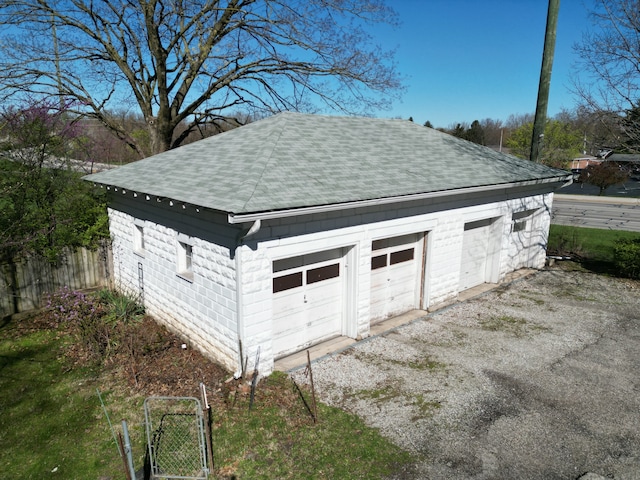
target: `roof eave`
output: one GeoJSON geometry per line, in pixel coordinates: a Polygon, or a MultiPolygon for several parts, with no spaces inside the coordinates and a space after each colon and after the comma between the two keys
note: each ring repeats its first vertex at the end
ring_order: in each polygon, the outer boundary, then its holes
{"type": "Polygon", "coordinates": [[[450,196],[455,196],[528,186],[554,183],[563,184],[572,181],[572,174],[518,182],[470,187],[452,190],[439,191],[366,200],[288,209],[240,214],[228,213],[228,224],[236,224],[252,222],[259,220],[269,220],[304,215],[333,212],[347,209],[368,207],[410,201],[427,199],[450,196]]]}

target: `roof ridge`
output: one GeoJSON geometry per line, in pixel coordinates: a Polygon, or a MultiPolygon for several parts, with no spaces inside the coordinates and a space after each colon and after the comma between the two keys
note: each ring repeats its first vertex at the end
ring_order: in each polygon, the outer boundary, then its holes
{"type": "Polygon", "coordinates": [[[278,137],[268,144],[263,147],[262,151],[266,151],[270,149],[271,151],[268,156],[268,160],[264,162],[262,170],[255,180],[252,191],[248,196],[243,204],[243,210],[246,208],[254,196],[261,179],[264,177],[267,168],[270,164],[273,157],[273,152],[279,140],[285,131],[284,124],[286,124],[287,118],[286,114],[291,112],[281,112],[270,118],[275,124],[273,128],[276,129],[282,123],[278,137]]]}

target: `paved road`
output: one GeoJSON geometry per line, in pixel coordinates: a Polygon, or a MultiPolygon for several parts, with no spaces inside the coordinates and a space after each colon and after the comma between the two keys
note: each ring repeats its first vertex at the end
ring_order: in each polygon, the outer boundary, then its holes
{"type": "Polygon", "coordinates": [[[569,225],[583,227],[640,232],[640,198],[600,197],[600,196],[555,194],[554,197],[552,213],[552,224],[569,225]]]}

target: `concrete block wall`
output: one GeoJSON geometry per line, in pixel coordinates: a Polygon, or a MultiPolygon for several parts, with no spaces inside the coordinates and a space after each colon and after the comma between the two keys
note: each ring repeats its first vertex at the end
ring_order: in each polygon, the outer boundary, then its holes
{"type": "Polygon", "coordinates": [[[144,252],[133,252],[134,218],[130,215],[110,208],[109,214],[114,256],[114,272],[117,288],[126,293],[143,294],[146,312],[183,337],[185,341],[231,370],[235,370],[238,365],[237,342],[237,319],[235,263],[230,257],[227,249],[194,237],[187,238],[192,247],[193,276],[188,278],[177,273],[177,246],[179,231],[150,221],[136,221],[144,230],[144,252]],[[140,265],[142,269],[142,283],[139,277],[140,265]]]}
{"type": "Polygon", "coordinates": [[[465,221],[461,211],[450,211],[438,218],[438,224],[429,234],[428,250],[429,262],[426,280],[428,287],[428,301],[425,308],[451,301],[457,297],[460,278],[461,258],[463,239],[464,225],[465,221]]]}
{"type": "MultiPolygon", "coordinates": [[[[236,247],[218,245],[215,240],[205,241],[192,229],[188,238],[193,247],[193,277],[186,278],[176,273],[177,238],[181,233],[179,223],[174,221],[171,228],[147,219],[142,222],[145,234],[145,253],[141,255],[133,252],[134,216],[114,209],[110,210],[112,236],[114,241],[114,273],[123,290],[139,291],[138,264],[143,266],[145,303],[149,313],[183,335],[186,339],[233,371],[238,371],[240,358],[238,339],[242,338],[243,352],[251,370],[259,348],[261,374],[269,374],[273,367],[272,332],[272,264],[274,260],[337,248],[345,249],[348,278],[346,317],[342,334],[354,337],[368,337],[370,329],[370,264],[372,240],[415,233],[426,233],[424,309],[456,299],[459,292],[462,247],[465,223],[485,218],[493,218],[503,237],[495,245],[495,278],[502,277],[522,262],[511,234],[512,212],[527,209],[535,210],[532,223],[536,253],[529,266],[544,265],[544,253],[540,254],[540,245],[546,245],[546,229],[550,222],[550,196],[539,194],[522,198],[494,200],[488,203],[458,199],[447,202],[440,200],[431,204],[413,202],[400,207],[381,205],[359,211],[351,210],[263,221],[261,229],[236,247]]],[[[217,229],[219,224],[196,220],[200,228],[217,229]]]]}
{"type": "Polygon", "coordinates": [[[532,268],[539,269],[544,267],[546,259],[546,252],[551,216],[552,193],[510,201],[505,224],[504,238],[508,241],[501,268],[501,275],[522,268],[532,268]],[[514,213],[523,212],[530,214],[521,220],[527,220],[527,229],[519,232],[512,230],[514,213]]]}

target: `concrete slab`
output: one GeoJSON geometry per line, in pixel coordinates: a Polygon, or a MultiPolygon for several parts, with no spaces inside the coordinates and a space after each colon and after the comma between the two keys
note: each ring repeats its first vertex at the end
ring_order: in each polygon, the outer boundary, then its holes
{"type": "MultiPolygon", "coordinates": [[[[293,371],[306,366],[308,360],[307,355],[308,350],[312,363],[327,356],[338,354],[359,341],[348,337],[338,336],[288,356],[276,360],[274,367],[276,371],[293,371]]],[[[422,318],[429,316],[430,312],[422,310],[413,310],[400,315],[389,318],[371,325],[369,339],[378,336],[422,318]]],[[[499,283],[485,283],[459,293],[458,298],[453,304],[463,302],[482,295],[500,286],[509,284],[515,281],[530,275],[538,271],[533,269],[522,269],[506,275],[504,280],[499,283]]],[[[441,306],[448,307],[451,303],[441,306]]]]}

